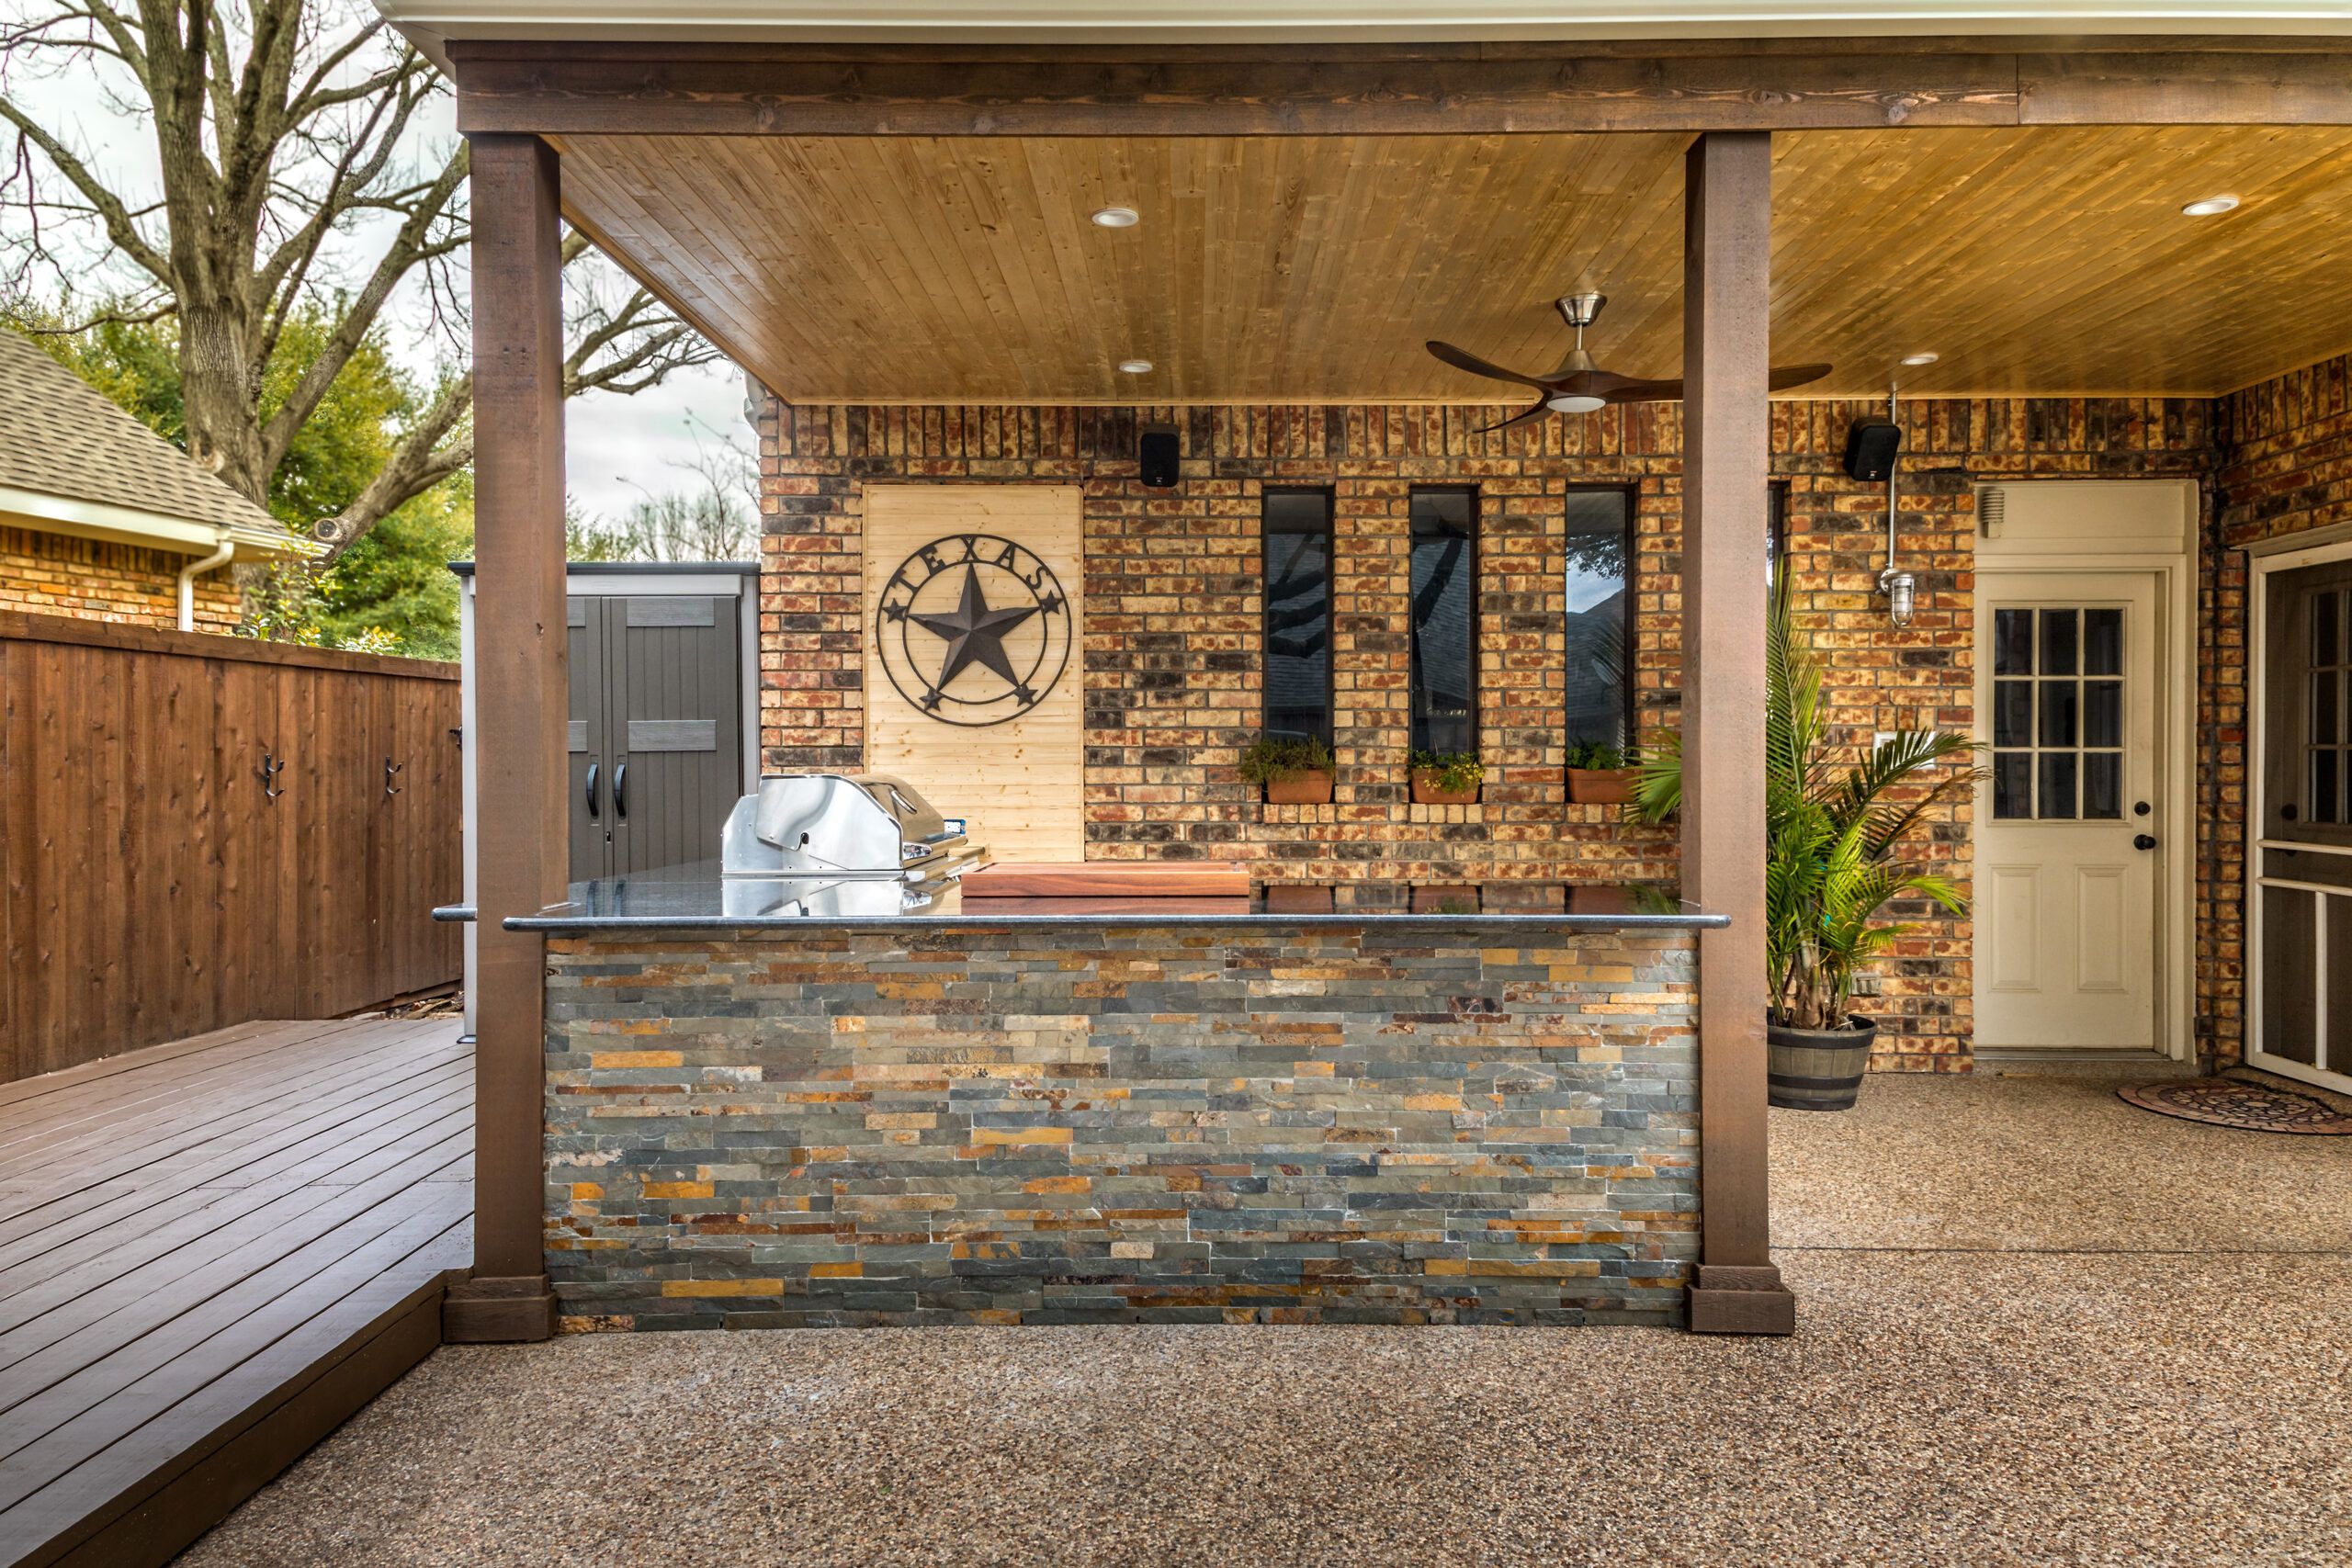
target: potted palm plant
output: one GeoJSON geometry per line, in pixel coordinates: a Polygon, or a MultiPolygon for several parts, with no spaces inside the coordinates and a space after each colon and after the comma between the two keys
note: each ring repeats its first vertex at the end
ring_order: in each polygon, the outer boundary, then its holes
{"type": "MultiPolygon", "coordinates": [[[[1778,1107],[1834,1111],[1853,1106],[1875,1036],[1876,1021],[1849,1012],[1856,976],[1910,928],[1880,918],[1887,903],[1905,897],[1924,897],[1953,915],[1963,915],[1967,906],[1946,878],[1898,856],[1905,839],[1927,813],[1974,786],[1981,771],[1939,767],[1977,749],[1965,735],[1943,731],[1901,730],[1864,753],[1842,758],[1825,737],[1821,663],[1797,636],[1783,590],[1775,595],[1768,639],[1766,730],[1766,921],[1770,1101],[1778,1107]]],[[[1677,809],[1682,795],[1679,736],[1668,734],[1639,768],[1632,816],[1655,823],[1677,809]]]]}
{"type": "Polygon", "coordinates": [[[1474,752],[1435,752],[1417,750],[1409,755],[1410,794],[1414,805],[1469,805],[1477,803],[1484,774],[1483,764],[1474,752]]]}
{"type": "Polygon", "coordinates": [[[1624,804],[1634,800],[1637,765],[1620,747],[1597,741],[1572,742],[1566,749],[1566,764],[1568,798],[1574,804],[1624,804]]]}
{"type": "Polygon", "coordinates": [[[1317,737],[1264,734],[1242,750],[1238,763],[1241,778],[1262,785],[1266,801],[1272,804],[1329,804],[1333,798],[1334,759],[1330,748],[1317,737]]]}

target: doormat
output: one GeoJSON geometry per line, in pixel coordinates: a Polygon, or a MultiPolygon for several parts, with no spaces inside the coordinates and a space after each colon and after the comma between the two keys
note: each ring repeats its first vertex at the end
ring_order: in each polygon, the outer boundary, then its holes
{"type": "Polygon", "coordinates": [[[2128,1086],[2116,1091],[2124,1101],[2158,1113],[2188,1121],[2263,1132],[2301,1134],[2352,1134],[2352,1119],[2318,1099],[2294,1090],[2227,1077],[2167,1080],[2128,1086]]]}

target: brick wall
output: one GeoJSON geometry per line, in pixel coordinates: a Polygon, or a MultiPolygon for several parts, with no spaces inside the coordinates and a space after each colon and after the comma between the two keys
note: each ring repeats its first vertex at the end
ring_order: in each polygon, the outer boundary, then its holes
{"type": "Polygon", "coordinates": [[[2199,1006],[2217,1054],[2230,1059],[2243,1054],[2244,1032],[2249,600],[2247,547],[2322,529],[2352,525],[2352,355],[2344,355],[2232,394],[2215,403],[2220,462],[2214,513],[2200,569],[2199,772],[2199,1006]]]}
{"type": "MultiPolygon", "coordinates": [[[[177,625],[177,573],[191,557],[172,552],[0,525],[0,609],[171,628],[177,625]]],[[[218,570],[195,579],[196,629],[225,633],[233,630],[241,618],[240,600],[232,572],[218,570]]]]}
{"type": "Polygon", "coordinates": [[[546,1256],[569,1329],[1071,1322],[1678,1323],[1697,1240],[1697,1124],[1692,932],[1544,931],[1471,919],[1306,929],[1250,922],[1208,929],[1125,925],[677,933],[550,940],[548,959],[546,1256]]]}
{"type": "MultiPolygon", "coordinates": [[[[1679,405],[1640,405],[1483,435],[1495,409],[1427,406],[1139,409],[786,406],[768,400],[761,419],[764,496],[762,743],[770,768],[855,767],[863,760],[861,484],[870,481],[1053,481],[1085,487],[1087,815],[1090,856],[1227,856],[1303,882],[1362,875],[1444,881],[1671,876],[1674,838],[1565,800],[1559,632],[1566,489],[1574,484],[1628,484],[1638,491],[1634,658],[1643,731],[1677,720],[1680,648],[1679,405]],[[1232,770],[1259,719],[1259,497],[1267,483],[1334,486],[1338,800],[1326,807],[1266,807],[1232,770]],[[1415,807],[1406,799],[1406,514],[1411,485],[1472,483],[1482,492],[1480,747],[1491,771],[1477,807],[1415,807]],[[1136,425],[1159,418],[1182,429],[1185,481],[1176,491],[1145,491],[1136,479],[1136,425]]],[[[1900,536],[1905,561],[1921,578],[1921,611],[1910,628],[1892,628],[1871,592],[1883,546],[1883,489],[1849,481],[1839,468],[1848,425],[1884,407],[1858,401],[1784,402],[1775,406],[1773,472],[1786,483],[1786,546],[1802,613],[1832,659],[1834,715],[1849,737],[1911,724],[1972,725],[1973,483],[1996,478],[2205,476],[2212,465],[2209,404],[2146,400],[1981,400],[1906,402],[1900,536]]],[[[1970,1006],[1968,928],[1925,909],[1886,976],[1880,1065],[1927,1070],[1965,1068],[1970,1006]]],[[[1970,838],[1965,810],[1934,829],[1925,852],[1967,886],[1970,838]]]]}

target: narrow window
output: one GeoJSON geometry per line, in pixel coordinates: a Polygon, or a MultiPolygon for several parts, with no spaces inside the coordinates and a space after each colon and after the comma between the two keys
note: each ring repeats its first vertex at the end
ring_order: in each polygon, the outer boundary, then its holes
{"type": "Polygon", "coordinates": [[[1570,745],[1593,744],[1623,748],[1634,739],[1631,594],[1634,491],[1623,486],[1572,489],[1566,497],[1566,741],[1570,745]]]}
{"type": "Polygon", "coordinates": [[[1330,641],[1331,615],[1332,492],[1319,490],[1268,490],[1263,497],[1264,644],[1264,728],[1270,735],[1312,737],[1330,745],[1333,739],[1330,641]]]}
{"type": "Polygon", "coordinates": [[[1434,754],[1476,751],[1476,491],[1466,488],[1414,489],[1410,497],[1411,641],[1410,646],[1411,749],[1434,754]]]}

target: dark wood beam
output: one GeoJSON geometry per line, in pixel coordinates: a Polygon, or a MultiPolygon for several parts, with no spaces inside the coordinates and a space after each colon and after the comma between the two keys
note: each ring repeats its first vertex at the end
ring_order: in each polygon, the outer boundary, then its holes
{"type": "Polygon", "coordinates": [[[1706,1332],[1792,1332],[1794,1307],[1770,1262],[1767,1151],[1764,733],[1766,596],[1758,564],[1768,553],[1770,136],[1759,133],[1701,136],[1687,153],[1685,243],[1682,712],[1681,881],[1684,896],[1730,919],[1729,927],[1700,932],[1701,1138],[1702,1260],[1690,1300],[1690,1327],[1706,1332]]]}
{"type": "Polygon", "coordinates": [[[2263,39],[2225,50],[2106,39],[2064,53],[2030,53],[1958,39],[1940,49],[1890,42],[1865,53],[1847,39],[1807,47],[1629,46],[1349,46],[937,50],[906,47],[452,42],[462,130],[548,134],[1143,136],[1654,132],[2138,123],[2352,124],[2352,51],[2336,39],[2302,51],[2263,39]]]}
{"type": "Polygon", "coordinates": [[[451,1286],[443,1328],[453,1342],[545,1338],[552,1332],[554,1303],[543,1263],[543,937],[503,930],[502,919],[560,902],[567,894],[566,720],[568,710],[560,192],[557,153],[532,135],[477,134],[470,138],[476,516],[475,732],[465,738],[477,775],[477,1055],[475,1250],[472,1279],[451,1286]]]}

